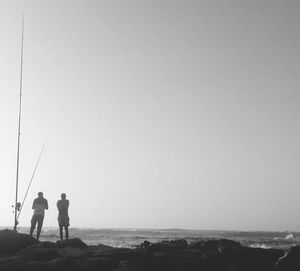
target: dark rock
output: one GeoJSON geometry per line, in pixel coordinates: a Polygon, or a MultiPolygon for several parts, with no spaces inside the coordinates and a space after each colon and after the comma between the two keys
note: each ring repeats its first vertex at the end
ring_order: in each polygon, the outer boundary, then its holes
{"type": "Polygon", "coordinates": [[[199,241],[192,243],[188,246],[189,248],[194,249],[199,249],[203,251],[214,251],[219,250],[220,252],[224,252],[230,250],[231,250],[236,247],[240,247],[242,245],[238,242],[226,239],[222,239],[218,240],[216,239],[212,239],[214,240],[199,241]]]}
{"type": "Polygon", "coordinates": [[[267,249],[244,247],[240,243],[226,239],[216,240],[201,241],[188,245],[186,240],[165,241],[156,243],[145,242],[135,249],[115,248],[99,244],[98,246],[88,246],[78,238],[53,243],[49,242],[41,242],[29,245],[19,250],[18,254],[4,255],[0,256],[0,271],[35,271],[39,270],[46,271],[96,271],[100,270],[105,271],[203,271],[274,271],[276,261],[281,257],[277,264],[277,271],[283,271],[300,270],[299,266],[300,258],[300,247],[291,248],[287,254],[283,257],[284,253],[282,250],[274,249],[267,249]],[[294,266],[298,266],[295,270],[294,266]]]}
{"type": "Polygon", "coordinates": [[[140,248],[147,248],[152,244],[147,240],[145,240],[141,245],[140,243],[140,248]]]}
{"type": "Polygon", "coordinates": [[[294,247],[290,247],[290,248],[284,256],[280,257],[278,261],[276,263],[276,271],[299,271],[300,269],[300,246],[292,246],[294,247]]]}
{"type": "Polygon", "coordinates": [[[218,247],[240,247],[241,245],[241,243],[231,240],[225,239],[220,239],[218,243],[218,247]]]}
{"type": "Polygon", "coordinates": [[[56,244],[52,242],[46,241],[42,241],[44,242],[39,242],[39,246],[42,248],[56,248],[56,244]]]}
{"type": "Polygon", "coordinates": [[[179,240],[164,241],[156,243],[151,243],[147,241],[145,241],[137,248],[145,248],[153,252],[156,252],[169,250],[184,249],[188,247],[188,244],[186,240],[184,239],[177,239],[179,240]]]}
{"type": "Polygon", "coordinates": [[[218,251],[220,251],[222,253],[232,253],[233,251],[234,250],[240,248],[242,246],[241,243],[235,241],[224,239],[220,239],[219,243],[218,244],[218,251]]]}
{"type": "Polygon", "coordinates": [[[6,229],[4,230],[0,230],[0,254],[4,254],[15,253],[24,248],[31,245],[38,243],[38,241],[32,237],[26,234],[22,234],[11,230],[6,229]]]}
{"type": "Polygon", "coordinates": [[[176,259],[174,258],[181,259],[201,258],[202,254],[202,252],[198,250],[194,249],[181,249],[177,250],[172,250],[157,252],[152,255],[155,257],[159,257],[170,258],[176,259]]]}
{"type": "Polygon", "coordinates": [[[120,261],[119,265],[117,270],[128,271],[140,271],[145,270],[145,262],[144,264],[140,262],[135,260],[129,260],[131,259],[127,260],[120,261]]]}
{"type": "Polygon", "coordinates": [[[24,260],[24,255],[17,255],[3,256],[3,254],[0,258],[0,267],[3,263],[4,264],[12,262],[16,262],[24,260]]]}
{"type": "Polygon", "coordinates": [[[110,250],[115,248],[113,247],[99,243],[96,247],[98,248],[96,249],[106,250],[110,250]]]}
{"type": "Polygon", "coordinates": [[[207,251],[212,250],[218,250],[218,248],[219,240],[208,240],[204,242],[202,246],[202,249],[207,251]]]}
{"type": "Polygon", "coordinates": [[[77,238],[72,238],[74,239],[62,240],[62,241],[60,240],[56,242],[56,247],[59,248],[71,247],[82,248],[86,248],[88,247],[81,239],[77,238]]]}
{"type": "Polygon", "coordinates": [[[39,244],[30,246],[23,249],[18,253],[26,257],[26,260],[45,261],[49,261],[59,256],[58,255],[57,249],[56,249],[52,247],[49,248],[49,244],[41,243],[39,244]]]}
{"type": "Polygon", "coordinates": [[[192,243],[188,245],[188,248],[193,249],[202,249],[203,247],[203,245],[206,241],[201,240],[201,241],[192,242],[192,243]]]}
{"type": "Polygon", "coordinates": [[[0,266],[0,271],[42,271],[40,270],[46,271],[50,271],[43,263],[35,262],[19,261],[21,262],[16,262],[10,263],[3,265],[0,266]]]}
{"type": "Polygon", "coordinates": [[[112,260],[108,258],[100,257],[102,258],[91,257],[93,258],[87,258],[86,260],[82,261],[77,261],[78,264],[82,270],[95,271],[100,271],[98,270],[104,271],[113,270],[111,269],[116,268],[118,263],[117,263],[112,260]]]}
{"type": "Polygon", "coordinates": [[[84,257],[89,255],[89,252],[85,249],[78,248],[74,247],[65,247],[67,248],[58,249],[57,253],[58,253],[59,256],[64,257],[80,258],[84,258],[84,257]]]}
{"type": "Polygon", "coordinates": [[[274,271],[275,264],[279,257],[283,256],[283,251],[278,249],[266,249],[258,248],[242,247],[235,249],[232,256],[234,266],[236,266],[242,270],[252,270],[261,271],[259,270],[268,271],[274,271]]]}
{"type": "Polygon", "coordinates": [[[81,271],[80,265],[75,261],[70,259],[60,257],[48,262],[45,264],[46,268],[47,268],[52,271],[81,271]]]}

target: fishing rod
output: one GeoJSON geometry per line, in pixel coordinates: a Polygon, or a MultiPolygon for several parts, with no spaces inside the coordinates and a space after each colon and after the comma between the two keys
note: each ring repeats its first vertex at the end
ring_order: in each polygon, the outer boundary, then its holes
{"type": "Polygon", "coordinates": [[[21,122],[22,102],[22,94],[23,74],[23,54],[24,34],[24,15],[23,13],[22,20],[22,28],[21,49],[21,53],[20,74],[19,95],[19,104],[18,125],[18,129],[17,150],[17,158],[16,179],[16,186],[15,195],[14,216],[14,231],[17,231],[17,227],[18,223],[17,218],[17,213],[20,209],[20,204],[18,201],[18,196],[19,176],[19,166],[20,150],[20,146],[21,126],[21,122]]]}
{"type": "Polygon", "coordinates": [[[19,218],[24,205],[24,203],[26,199],[30,188],[34,177],[38,166],[42,156],[46,143],[47,142],[45,142],[42,148],[40,153],[36,164],[33,171],[30,181],[25,194],[22,202],[19,207],[19,211],[16,220],[17,218],[17,223],[19,218]]]}

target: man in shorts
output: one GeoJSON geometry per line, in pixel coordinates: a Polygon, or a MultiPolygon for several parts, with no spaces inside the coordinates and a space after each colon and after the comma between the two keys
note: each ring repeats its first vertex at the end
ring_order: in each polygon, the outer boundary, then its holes
{"type": "Polygon", "coordinates": [[[58,216],[58,220],[60,232],[60,239],[63,240],[63,227],[65,230],[65,235],[67,240],[69,237],[68,226],[69,228],[69,217],[68,212],[69,204],[69,200],[66,199],[66,195],[67,194],[63,193],[61,195],[61,200],[58,200],[57,203],[58,212],[59,212],[58,216]]]}
{"type": "Polygon", "coordinates": [[[34,208],[34,213],[31,220],[30,236],[32,236],[32,235],[37,223],[37,240],[39,240],[40,235],[43,223],[45,213],[45,209],[48,209],[48,204],[47,200],[43,197],[43,193],[41,192],[38,193],[38,198],[34,199],[32,207],[33,210],[34,208]]]}

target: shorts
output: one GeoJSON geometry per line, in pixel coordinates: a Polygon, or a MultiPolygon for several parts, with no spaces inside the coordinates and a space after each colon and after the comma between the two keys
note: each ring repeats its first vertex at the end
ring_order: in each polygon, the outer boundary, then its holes
{"type": "Polygon", "coordinates": [[[40,228],[41,229],[43,224],[44,216],[45,215],[35,214],[32,216],[31,223],[31,227],[34,228],[35,228],[36,224],[38,224],[38,228],[40,228]]]}
{"type": "Polygon", "coordinates": [[[70,226],[69,221],[69,217],[64,215],[59,215],[58,218],[58,222],[60,227],[66,227],[70,226]]]}

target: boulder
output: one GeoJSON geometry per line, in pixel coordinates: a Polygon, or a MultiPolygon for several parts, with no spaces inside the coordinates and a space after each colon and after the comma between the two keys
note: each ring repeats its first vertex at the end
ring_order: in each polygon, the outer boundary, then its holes
{"type": "Polygon", "coordinates": [[[299,271],[300,269],[300,246],[292,246],[294,247],[290,247],[290,248],[284,256],[280,257],[276,263],[276,271],[299,271]]]}
{"type": "Polygon", "coordinates": [[[19,262],[15,262],[9,263],[2,265],[0,265],[0,271],[42,271],[40,270],[46,271],[50,271],[43,263],[37,262],[33,262],[21,261],[19,262]]]}
{"type": "Polygon", "coordinates": [[[59,248],[73,247],[78,248],[85,248],[89,247],[80,239],[78,238],[74,238],[72,239],[64,240],[60,240],[56,242],[56,247],[59,248]]]}
{"type": "Polygon", "coordinates": [[[252,270],[261,271],[259,270],[268,271],[268,270],[272,271],[274,270],[276,261],[283,255],[283,251],[279,249],[269,249],[255,248],[245,247],[241,246],[241,247],[234,250],[232,257],[233,265],[239,268],[238,270],[252,270]]]}
{"type": "Polygon", "coordinates": [[[46,268],[52,271],[81,271],[80,265],[74,260],[66,258],[60,257],[53,260],[49,261],[45,263],[46,268]]]}
{"type": "Polygon", "coordinates": [[[19,253],[20,254],[25,256],[26,260],[43,261],[49,261],[59,256],[58,255],[57,249],[56,249],[52,247],[45,247],[45,246],[41,244],[38,244],[36,245],[29,246],[21,250],[19,253]]]}
{"type": "Polygon", "coordinates": [[[38,243],[38,241],[32,237],[26,234],[22,234],[11,230],[6,229],[4,230],[0,230],[0,254],[4,254],[15,253],[28,246],[38,243]]]}
{"type": "Polygon", "coordinates": [[[202,249],[206,251],[217,250],[218,250],[218,248],[219,240],[209,240],[205,241],[202,245],[202,249]]]}
{"type": "Polygon", "coordinates": [[[188,244],[186,240],[184,239],[177,239],[179,240],[164,241],[156,243],[150,243],[149,241],[145,241],[136,249],[143,248],[141,249],[146,249],[152,252],[166,251],[170,250],[183,249],[188,247],[188,244]]]}
{"type": "Polygon", "coordinates": [[[200,240],[202,241],[196,241],[189,244],[188,247],[190,249],[201,249],[203,248],[203,244],[207,241],[200,240]]]}
{"type": "Polygon", "coordinates": [[[57,252],[60,257],[67,257],[78,258],[82,258],[88,255],[90,253],[87,250],[79,248],[73,247],[66,247],[61,249],[60,250],[59,248],[57,252]]]}
{"type": "Polygon", "coordinates": [[[92,258],[87,258],[87,259],[83,261],[79,261],[78,264],[80,266],[81,270],[96,271],[100,271],[98,270],[105,271],[112,270],[117,267],[117,263],[108,258],[103,257],[97,258],[99,257],[90,257],[92,258]]]}
{"type": "Polygon", "coordinates": [[[221,240],[215,239],[211,239],[213,240],[209,240],[203,241],[203,240],[192,243],[188,246],[191,249],[199,249],[203,251],[217,251],[217,250],[221,252],[231,251],[233,249],[242,245],[238,242],[226,239],[219,239],[221,240]]]}
{"type": "Polygon", "coordinates": [[[218,251],[220,251],[222,253],[232,253],[233,251],[234,250],[240,248],[242,246],[241,243],[234,241],[226,239],[220,239],[218,243],[218,251]]]}

